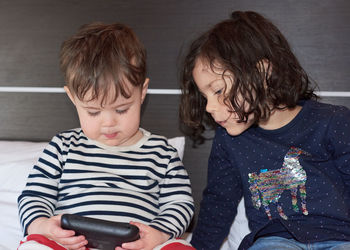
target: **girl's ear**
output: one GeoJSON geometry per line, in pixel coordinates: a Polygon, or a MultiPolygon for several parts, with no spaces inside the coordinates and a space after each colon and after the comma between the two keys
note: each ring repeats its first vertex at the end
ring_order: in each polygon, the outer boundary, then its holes
{"type": "Polygon", "coordinates": [[[272,70],[272,65],[269,60],[265,59],[259,60],[256,66],[259,71],[259,72],[264,74],[264,80],[265,78],[264,85],[266,89],[267,87],[266,79],[267,79],[271,76],[272,70]]]}
{"type": "Polygon", "coordinates": [[[264,72],[266,77],[268,78],[271,74],[272,70],[272,66],[268,59],[263,59],[259,61],[258,60],[256,67],[257,65],[257,67],[260,72],[264,72]]]}
{"type": "Polygon", "coordinates": [[[146,96],[148,88],[149,82],[149,78],[146,78],[144,84],[143,82],[142,91],[141,102],[143,103],[144,100],[146,96]]]}
{"type": "Polygon", "coordinates": [[[75,100],[73,94],[72,94],[67,86],[64,86],[64,89],[66,93],[74,105],[75,105],[75,100]]]}

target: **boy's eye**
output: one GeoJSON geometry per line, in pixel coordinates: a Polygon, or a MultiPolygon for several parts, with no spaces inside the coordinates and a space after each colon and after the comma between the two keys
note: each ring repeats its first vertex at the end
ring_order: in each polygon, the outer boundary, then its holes
{"type": "Polygon", "coordinates": [[[128,110],[129,109],[125,109],[121,110],[117,110],[115,111],[119,114],[123,114],[127,112],[128,110]]]}
{"type": "Polygon", "coordinates": [[[88,114],[91,116],[96,116],[100,114],[100,111],[93,112],[89,112],[88,110],[88,114]]]}

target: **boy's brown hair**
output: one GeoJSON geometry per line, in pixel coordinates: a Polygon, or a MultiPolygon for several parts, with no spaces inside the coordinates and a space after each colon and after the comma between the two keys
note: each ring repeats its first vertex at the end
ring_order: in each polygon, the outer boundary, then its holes
{"type": "Polygon", "coordinates": [[[61,70],[63,71],[67,85],[71,93],[75,95],[79,100],[83,100],[87,92],[91,90],[91,95],[88,101],[101,98],[102,105],[107,101],[107,97],[112,85],[115,89],[116,94],[113,101],[121,94],[127,98],[131,96],[125,84],[126,80],[136,87],[142,86],[146,78],[146,52],[144,47],[135,34],[128,26],[119,23],[107,24],[96,22],[90,24],[84,25],[79,29],[77,33],[63,43],[61,48],[60,61],[61,70]]]}

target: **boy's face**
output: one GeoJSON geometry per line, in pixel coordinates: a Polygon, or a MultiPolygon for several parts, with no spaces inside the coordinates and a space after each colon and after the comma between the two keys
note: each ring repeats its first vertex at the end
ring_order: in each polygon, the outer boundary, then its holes
{"type": "Polygon", "coordinates": [[[66,92],[76,107],[82,129],[86,136],[91,139],[99,142],[105,145],[112,146],[127,146],[135,144],[143,135],[141,131],[139,131],[141,108],[142,103],[146,95],[149,79],[146,80],[142,88],[132,86],[129,82],[126,84],[131,94],[130,98],[125,98],[120,94],[116,100],[117,101],[112,101],[115,93],[115,89],[111,89],[105,105],[101,106],[101,98],[90,101],[84,101],[90,99],[91,92],[89,91],[82,101],[69,91],[68,87],[65,87],[66,92]]]}
{"type": "Polygon", "coordinates": [[[228,74],[222,78],[222,71],[218,70],[214,72],[212,70],[208,64],[204,63],[201,59],[197,59],[193,72],[193,77],[196,84],[199,90],[207,102],[206,107],[206,111],[212,116],[216,123],[225,128],[228,133],[233,136],[239,135],[249,128],[253,124],[252,119],[250,119],[246,122],[238,122],[239,118],[232,108],[230,104],[224,103],[224,99],[228,94],[232,86],[232,74],[231,76],[228,74]]]}

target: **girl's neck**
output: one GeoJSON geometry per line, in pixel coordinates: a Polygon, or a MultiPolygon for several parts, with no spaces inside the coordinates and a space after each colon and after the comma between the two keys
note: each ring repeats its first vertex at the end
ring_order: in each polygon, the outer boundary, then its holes
{"type": "Polygon", "coordinates": [[[260,121],[258,126],[266,130],[271,130],[278,129],[286,125],[293,120],[300,111],[302,108],[301,106],[297,106],[291,109],[276,109],[272,111],[270,117],[266,120],[260,121]]]}

